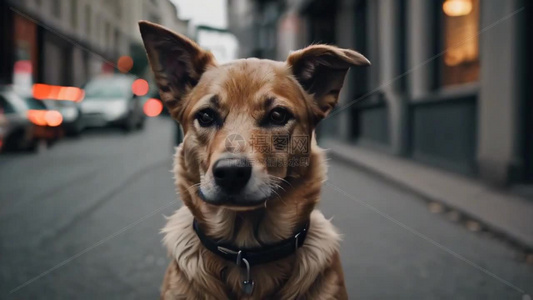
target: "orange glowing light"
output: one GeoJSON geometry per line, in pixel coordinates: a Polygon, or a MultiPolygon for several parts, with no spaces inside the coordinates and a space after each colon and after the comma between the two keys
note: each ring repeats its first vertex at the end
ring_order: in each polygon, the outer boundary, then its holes
{"type": "Polygon", "coordinates": [[[149,98],[145,103],[143,107],[143,110],[145,114],[149,117],[155,117],[159,115],[162,111],[163,110],[163,106],[160,100],[153,98],[149,98]]]}
{"type": "Polygon", "coordinates": [[[446,0],[443,4],[443,10],[445,14],[451,17],[455,17],[469,15],[472,10],[473,6],[471,0],[446,0]]]}
{"type": "Polygon", "coordinates": [[[47,111],[45,110],[28,110],[27,113],[28,118],[30,121],[32,123],[39,126],[46,126],[47,124],[46,118],[45,116],[47,111]]]}
{"type": "Polygon", "coordinates": [[[117,67],[120,72],[125,73],[129,72],[133,66],[133,59],[129,56],[122,56],[118,59],[117,63],[117,67]]]}
{"type": "Polygon", "coordinates": [[[62,124],[63,119],[62,115],[58,111],[52,110],[28,110],[27,115],[30,122],[36,125],[41,126],[45,126],[56,127],[62,124]]]}
{"type": "Polygon", "coordinates": [[[149,90],[149,85],[147,81],[143,79],[136,79],[133,83],[131,89],[132,87],[132,92],[137,96],[143,96],[147,94],[149,90]]]}
{"type": "Polygon", "coordinates": [[[51,100],[61,100],[79,102],[83,100],[85,94],[83,89],[75,87],[58,86],[43,84],[33,84],[33,97],[40,100],[50,99],[51,100]]]}
{"type": "Polygon", "coordinates": [[[46,111],[45,115],[44,115],[47,125],[51,127],[56,127],[62,124],[63,118],[61,114],[57,111],[52,110],[50,111],[46,111]]]}

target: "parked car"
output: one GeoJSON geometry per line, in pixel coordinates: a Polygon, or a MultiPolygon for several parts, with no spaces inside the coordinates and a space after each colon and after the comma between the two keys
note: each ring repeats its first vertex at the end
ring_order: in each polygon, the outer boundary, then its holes
{"type": "Polygon", "coordinates": [[[81,104],[73,101],[46,99],[42,100],[46,107],[51,110],[56,110],[60,112],[63,118],[62,126],[64,130],[66,135],[76,136],[80,134],[83,129],[82,119],[81,114],[81,104]]]}
{"type": "Polygon", "coordinates": [[[0,89],[0,110],[2,110],[5,119],[2,126],[3,144],[3,150],[28,150],[37,151],[49,146],[62,136],[62,130],[60,126],[62,122],[62,116],[58,111],[52,110],[48,110],[45,105],[41,102],[32,98],[24,98],[15,93],[10,86],[2,86],[0,89]]]}
{"type": "Polygon", "coordinates": [[[1,153],[3,148],[4,142],[4,138],[8,123],[8,122],[5,116],[3,107],[0,107],[0,151],[1,153]]]}
{"type": "Polygon", "coordinates": [[[118,126],[127,131],[131,131],[143,127],[145,120],[145,116],[142,109],[143,103],[143,99],[133,94],[132,87],[135,77],[126,75],[113,74],[99,76],[89,81],[84,87],[85,97],[81,104],[81,111],[82,123],[84,127],[93,127],[118,126]]]}

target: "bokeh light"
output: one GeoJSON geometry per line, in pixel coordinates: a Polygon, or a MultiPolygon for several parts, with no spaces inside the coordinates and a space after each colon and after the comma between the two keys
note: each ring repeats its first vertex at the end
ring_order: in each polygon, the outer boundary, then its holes
{"type": "Polygon", "coordinates": [[[63,118],[60,112],[53,110],[49,110],[51,111],[46,111],[45,115],[45,119],[48,126],[55,127],[56,127],[62,124],[63,118]]]}
{"type": "Polygon", "coordinates": [[[79,88],[75,87],[59,86],[43,84],[33,84],[33,96],[35,99],[44,100],[48,99],[53,100],[59,100],[72,101],[79,102],[83,100],[85,94],[83,90],[79,88]]]}
{"type": "Polygon", "coordinates": [[[28,110],[27,113],[28,119],[34,124],[40,126],[46,126],[47,124],[46,117],[45,119],[46,110],[28,110]]]}
{"type": "Polygon", "coordinates": [[[145,114],[149,117],[155,117],[159,115],[162,111],[163,109],[163,105],[160,100],[153,98],[149,98],[145,103],[143,107],[143,110],[145,114]]]}
{"type": "Polygon", "coordinates": [[[132,87],[132,92],[137,96],[143,96],[147,94],[149,90],[149,85],[147,81],[143,79],[137,79],[133,82],[132,87]]]}
{"type": "Polygon", "coordinates": [[[444,11],[446,15],[453,17],[468,15],[472,10],[473,6],[471,0],[446,0],[443,4],[443,11],[444,11]]]}
{"type": "Polygon", "coordinates": [[[134,63],[132,58],[129,56],[125,55],[120,57],[117,62],[117,67],[120,72],[125,73],[129,72],[132,68],[134,63]]]}
{"type": "Polygon", "coordinates": [[[63,118],[60,112],[53,110],[28,110],[27,113],[28,118],[30,121],[32,123],[39,126],[45,126],[56,127],[62,124],[63,118]]]}

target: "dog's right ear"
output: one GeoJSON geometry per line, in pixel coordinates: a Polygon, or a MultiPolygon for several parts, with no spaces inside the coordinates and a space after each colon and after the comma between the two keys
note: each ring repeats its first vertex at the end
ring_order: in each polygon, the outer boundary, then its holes
{"type": "Polygon", "coordinates": [[[184,96],[196,85],[204,72],[208,67],[216,65],[214,58],[211,53],[203,50],[193,41],[182,35],[173,32],[159,25],[146,21],[140,21],[139,24],[140,31],[151,67],[154,73],[156,82],[159,88],[161,99],[166,106],[173,117],[179,121],[181,108],[184,96]]]}

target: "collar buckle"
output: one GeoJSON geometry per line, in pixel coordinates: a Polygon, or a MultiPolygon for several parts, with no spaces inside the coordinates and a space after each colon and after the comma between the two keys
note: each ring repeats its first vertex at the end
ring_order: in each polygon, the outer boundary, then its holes
{"type": "Polygon", "coordinates": [[[294,237],[295,241],[295,245],[294,249],[297,250],[299,247],[299,238],[301,234],[306,232],[307,231],[307,227],[305,227],[302,231],[298,232],[294,237]]]}
{"type": "Polygon", "coordinates": [[[294,248],[295,250],[298,249],[299,239],[299,237],[301,233],[302,232],[298,232],[294,237],[295,243],[294,248]]]}
{"type": "Polygon", "coordinates": [[[226,254],[231,254],[236,255],[236,259],[235,263],[238,267],[243,259],[242,256],[242,250],[236,251],[232,250],[222,246],[217,246],[218,251],[219,251],[226,254]]]}
{"type": "MultiPolygon", "coordinates": [[[[246,260],[242,258],[242,250],[239,250],[237,254],[236,261],[236,265],[239,266],[242,260],[246,260]]],[[[248,264],[247,265],[248,267],[248,264]]]]}

